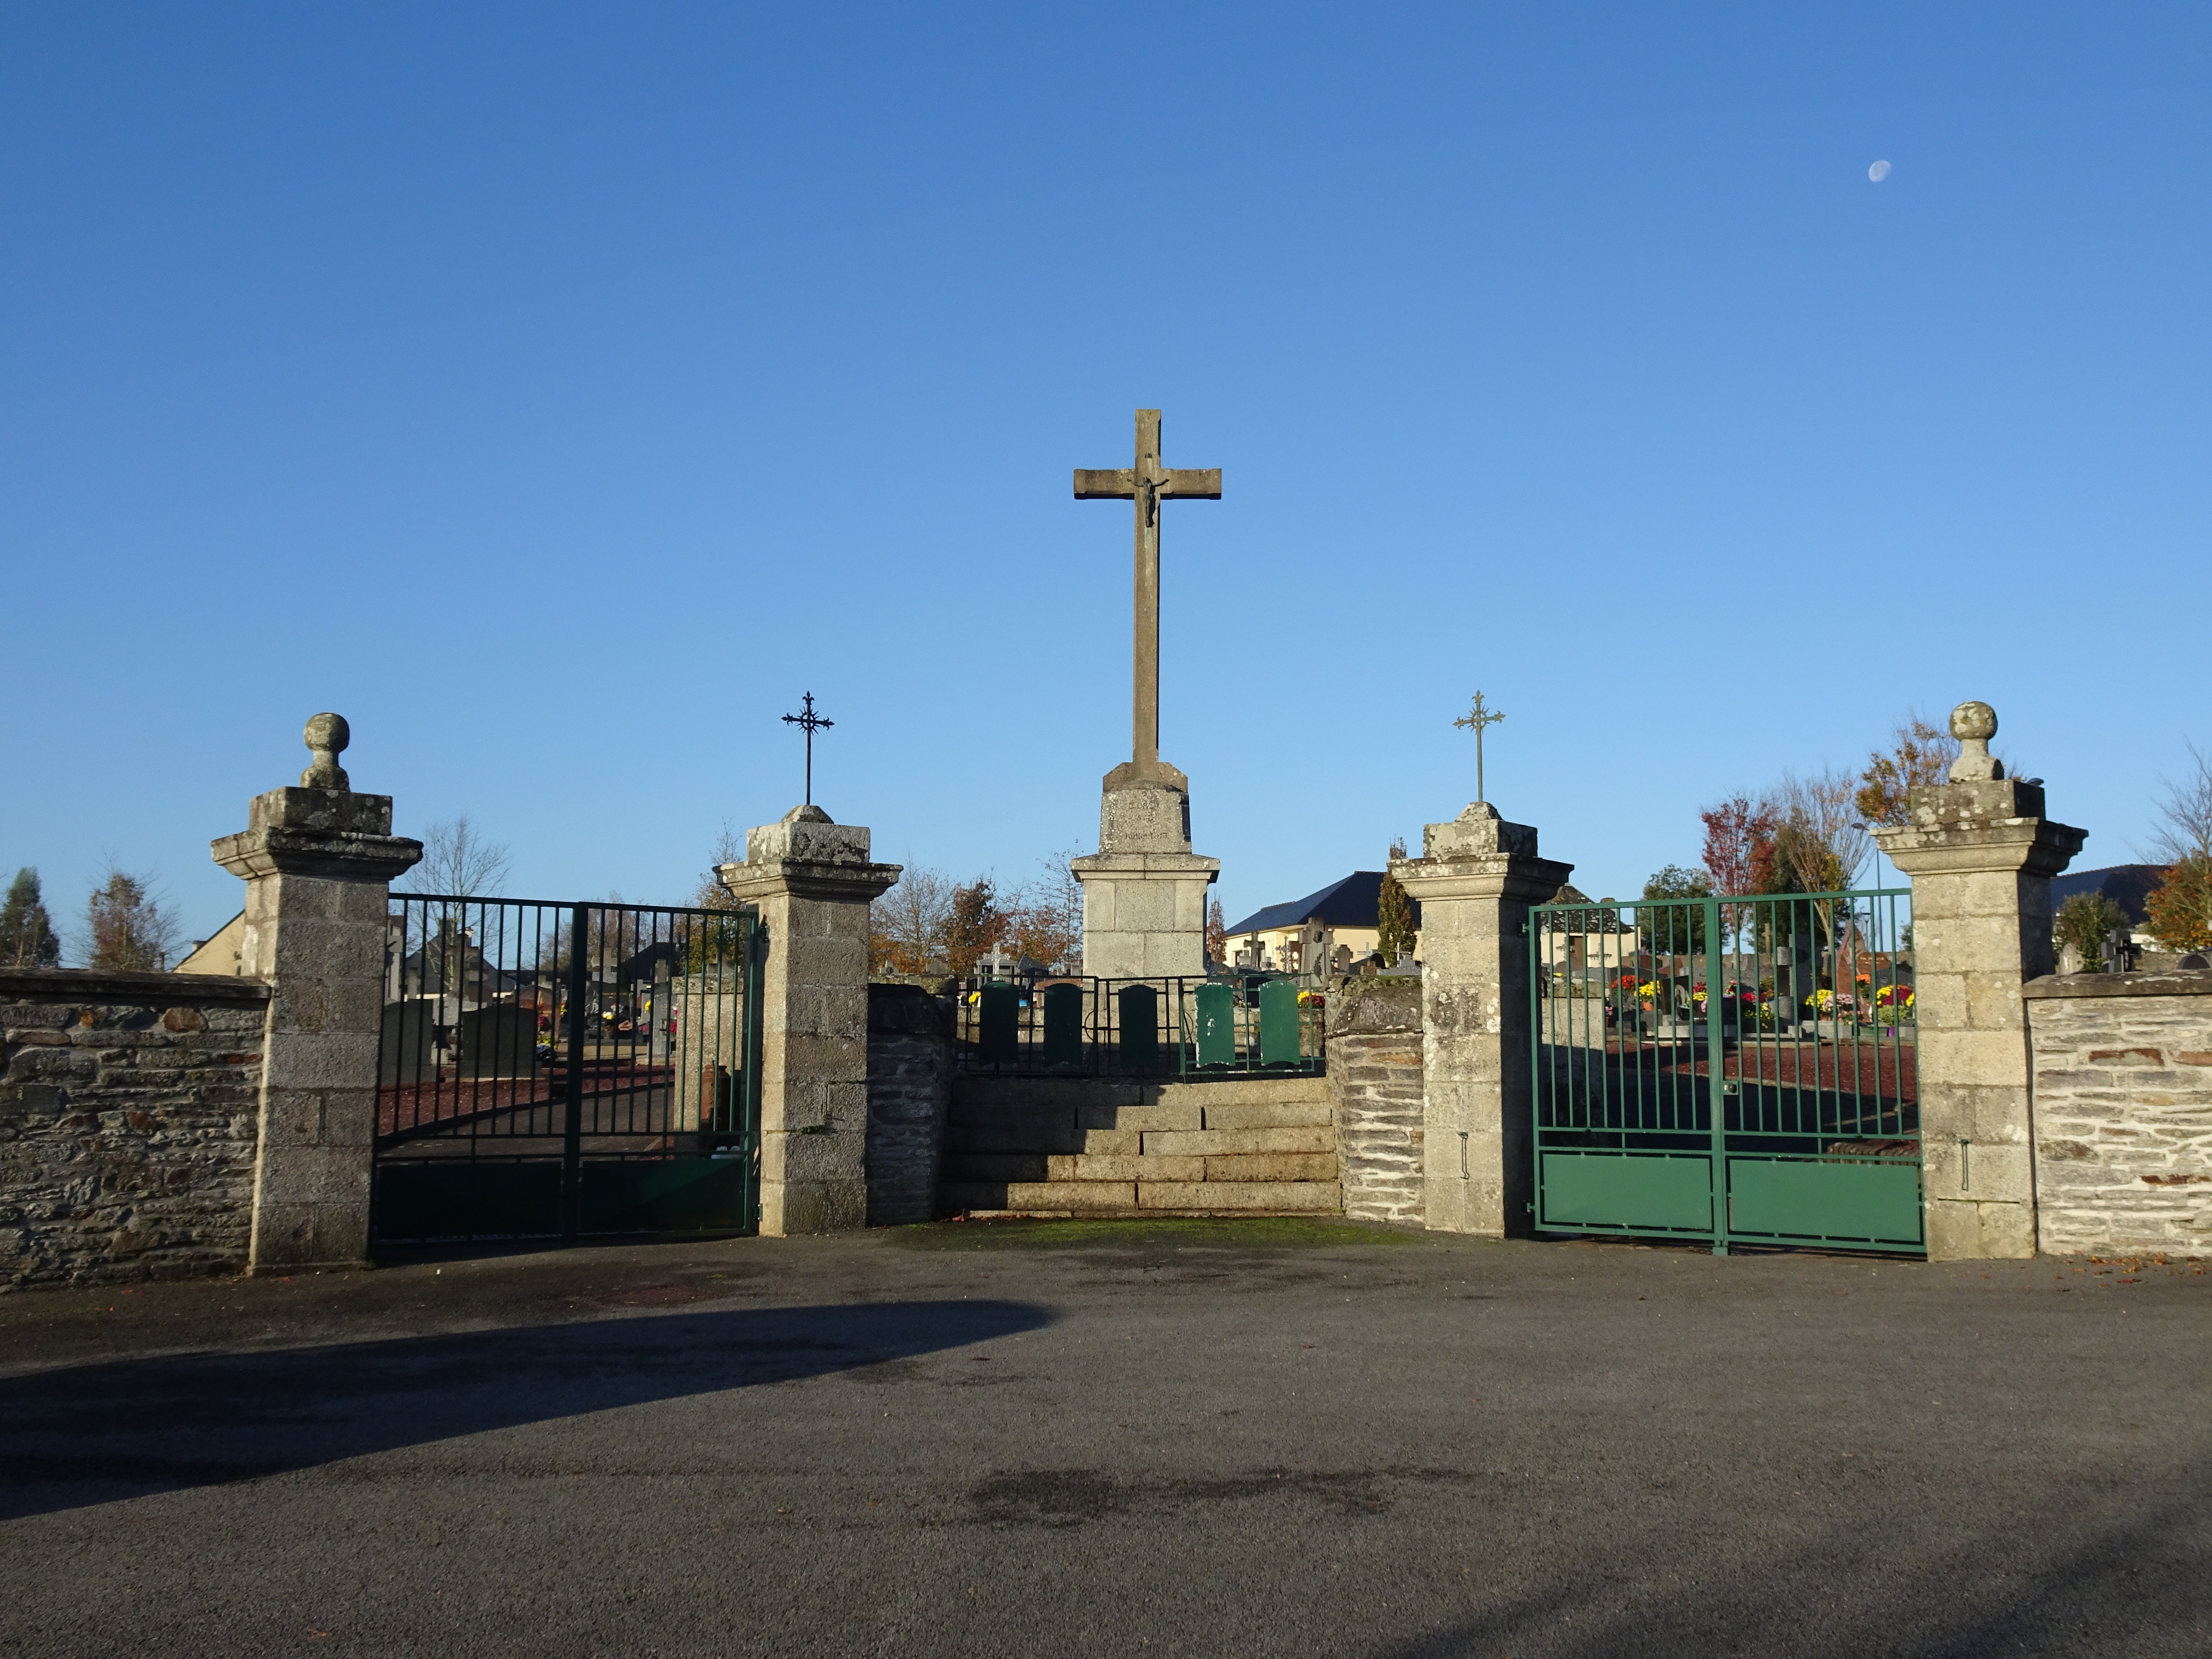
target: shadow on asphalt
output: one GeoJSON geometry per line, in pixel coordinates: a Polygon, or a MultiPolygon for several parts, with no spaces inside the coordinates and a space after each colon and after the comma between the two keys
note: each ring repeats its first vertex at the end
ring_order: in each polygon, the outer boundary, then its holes
{"type": "Polygon", "coordinates": [[[0,1519],[259,1477],[372,1453],[568,1416],[845,1371],[1037,1329],[1053,1319],[1048,1310],[1017,1302],[960,1300],[701,1311],[241,1353],[193,1354],[70,1367],[0,1380],[0,1519]]]}

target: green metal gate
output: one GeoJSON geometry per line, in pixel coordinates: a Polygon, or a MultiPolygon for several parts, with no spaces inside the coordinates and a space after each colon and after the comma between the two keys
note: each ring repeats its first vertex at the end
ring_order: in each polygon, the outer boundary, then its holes
{"type": "Polygon", "coordinates": [[[1709,1239],[1717,1253],[1736,1242],[1924,1253],[1908,891],[1873,890],[1534,906],[1528,924],[1533,1011],[1535,1218],[1538,1230],[1709,1239]]]}
{"type": "Polygon", "coordinates": [[[766,943],[757,911],[395,895],[390,901],[371,1226],[380,1243],[492,1238],[565,1239],[619,1234],[720,1235],[752,1232],[757,1221],[761,963],[766,943]]]}

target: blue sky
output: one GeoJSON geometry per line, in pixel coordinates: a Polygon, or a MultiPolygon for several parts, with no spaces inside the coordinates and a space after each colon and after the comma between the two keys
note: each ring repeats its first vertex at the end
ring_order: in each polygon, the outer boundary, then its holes
{"type": "Polygon", "coordinates": [[[1232,915],[1316,889],[1472,797],[1473,744],[1449,724],[1478,686],[1509,716],[1488,739],[1490,796],[1602,894],[1697,854],[1698,806],[1790,769],[1861,762],[1902,712],[1984,697],[2095,864],[2127,860],[2147,838],[2157,780],[2212,737],[2204,687],[2212,365],[2212,12],[2199,7],[778,7],[47,5],[0,13],[0,550],[8,617],[0,865],[36,864],[66,921],[106,860],[159,874],[190,933],[210,931],[240,899],[204,848],[306,763],[297,730],[319,708],[349,717],[356,787],[393,794],[403,832],[462,810],[512,849],[516,893],[680,900],[722,827],[771,820],[799,799],[799,740],[778,719],[810,688],[837,725],[818,748],[817,796],[890,858],[1015,881],[1095,836],[1097,778],[1127,752],[1128,510],[1070,499],[1070,468],[1127,465],[1134,407],[1163,407],[1170,464],[1224,469],[1224,500],[1167,509],[1163,753],[1192,776],[1194,833],[1232,915]]]}

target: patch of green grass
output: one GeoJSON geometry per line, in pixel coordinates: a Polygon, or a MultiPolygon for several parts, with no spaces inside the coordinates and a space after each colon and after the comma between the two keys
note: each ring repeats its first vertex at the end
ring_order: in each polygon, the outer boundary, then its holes
{"type": "Polygon", "coordinates": [[[1196,1218],[994,1219],[913,1224],[890,1230],[890,1242],[902,1247],[930,1249],[1006,1248],[1124,1249],[1136,1247],[1203,1249],[1407,1245],[1428,1242],[1421,1232],[1328,1218],[1252,1217],[1196,1218]]]}

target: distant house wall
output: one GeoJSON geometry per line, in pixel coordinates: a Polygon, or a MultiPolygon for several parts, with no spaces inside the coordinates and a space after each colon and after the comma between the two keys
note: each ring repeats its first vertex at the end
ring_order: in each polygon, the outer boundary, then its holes
{"type": "Polygon", "coordinates": [[[175,972],[182,974],[238,976],[243,975],[242,953],[245,934],[245,914],[242,909],[212,936],[192,950],[173,968],[175,972]]]}
{"type": "Polygon", "coordinates": [[[259,981],[204,974],[114,974],[70,969],[0,969],[0,1288],[70,1282],[107,1282],[241,1272],[246,1268],[258,1152],[258,1103],[269,989],[259,981]]]}
{"type": "MultiPolygon", "coordinates": [[[[1303,936],[1303,928],[1296,927],[1263,930],[1229,937],[1227,940],[1228,961],[1234,964],[1240,952],[1249,949],[1255,942],[1267,947],[1268,966],[1285,972],[1297,954],[1295,947],[1303,936]]],[[[1339,927],[1330,929],[1332,946],[1348,947],[1355,962],[1376,951],[1380,934],[1375,927],[1339,927]]]]}

